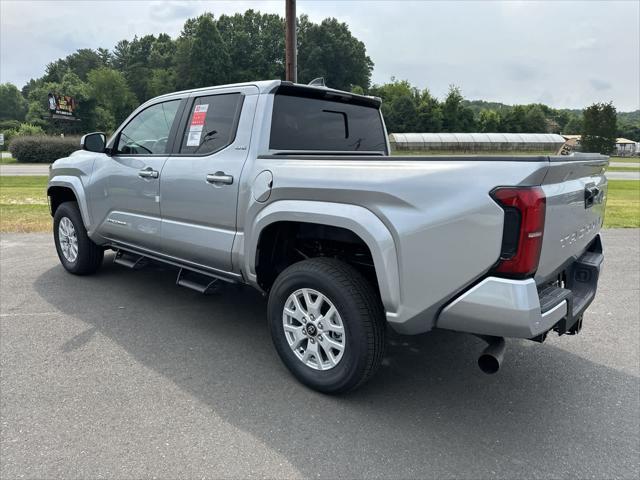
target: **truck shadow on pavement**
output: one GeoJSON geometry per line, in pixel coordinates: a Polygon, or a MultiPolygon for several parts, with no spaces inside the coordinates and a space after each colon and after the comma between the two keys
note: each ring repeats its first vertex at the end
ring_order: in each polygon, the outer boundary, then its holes
{"type": "Polygon", "coordinates": [[[504,368],[495,376],[485,376],[474,363],[484,344],[473,337],[438,331],[415,337],[392,336],[382,369],[370,383],[353,393],[338,397],[323,396],[298,384],[276,357],[266,325],[266,300],[249,288],[226,286],[209,298],[175,286],[175,270],[153,265],[135,272],[107,263],[96,276],[80,278],[68,275],[59,265],[43,273],[35,282],[36,292],[53,307],[86,323],[88,328],[60,346],[61,355],[84,347],[96,335],[106,336],[131,355],[136,361],[168,378],[230,424],[254,436],[287,459],[304,477],[473,477],[635,477],[638,467],[638,378],[589,361],[555,347],[523,341],[508,341],[504,368]]]}

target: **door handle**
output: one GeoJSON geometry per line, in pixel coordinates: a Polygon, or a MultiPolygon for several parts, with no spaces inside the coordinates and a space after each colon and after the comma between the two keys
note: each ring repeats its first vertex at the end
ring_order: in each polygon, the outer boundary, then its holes
{"type": "Polygon", "coordinates": [[[154,179],[159,177],[159,172],[152,169],[151,167],[148,167],[138,172],[138,176],[142,177],[143,178],[154,178],[154,179]]]}
{"type": "Polygon", "coordinates": [[[585,208],[589,208],[593,206],[595,202],[596,199],[600,193],[600,189],[597,187],[593,186],[591,187],[587,187],[585,190],[585,195],[584,193],[585,201],[585,208]]]}
{"type": "Polygon", "coordinates": [[[219,171],[214,174],[206,174],[206,182],[213,184],[225,184],[229,185],[233,183],[233,175],[227,175],[223,172],[219,171]]]}

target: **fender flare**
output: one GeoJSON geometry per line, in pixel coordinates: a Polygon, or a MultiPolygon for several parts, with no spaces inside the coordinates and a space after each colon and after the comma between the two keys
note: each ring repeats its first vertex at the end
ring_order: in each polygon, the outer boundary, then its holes
{"type": "Polygon", "coordinates": [[[282,200],[271,203],[255,216],[253,222],[245,226],[246,236],[244,262],[243,268],[248,281],[257,286],[257,278],[255,266],[257,248],[261,233],[268,225],[282,221],[293,221],[327,225],[344,228],[351,231],[360,237],[370,249],[373,259],[382,301],[388,317],[395,317],[401,302],[398,257],[395,243],[390,231],[375,214],[363,207],[357,205],[327,202],[290,200],[282,200]]]}
{"type": "Polygon", "coordinates": [[[61,187],[70,189],[73,193],[77,200],[81,215],[83,221],[87,232],[91,232],[91,221],[86,198],[83,186],[79,178],[74,176],[56,176],[48,182],[47,191],[47,195],[49,198],[49,191],[51,187],[61,187]]]}

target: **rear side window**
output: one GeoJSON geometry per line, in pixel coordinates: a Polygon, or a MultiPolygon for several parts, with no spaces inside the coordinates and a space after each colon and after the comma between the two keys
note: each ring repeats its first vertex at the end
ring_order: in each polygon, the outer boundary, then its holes
{"type": "Polygon", "coordinates": [[[183,136],[180,150],[181,154],[205,155],[215,152],[231,144],[235,137],[237,126],[242,105],[243,97],[241,93],[233,93],[201,97],[196,99],[189,115],[183,136]]]}
{"type": "Polygon", "coordinates": [[[375,107],[322,99],[280,94],[275,94],[270,140],[270,150],[351,151],[386,151],[386,138],[379,111],[375,107]]]}

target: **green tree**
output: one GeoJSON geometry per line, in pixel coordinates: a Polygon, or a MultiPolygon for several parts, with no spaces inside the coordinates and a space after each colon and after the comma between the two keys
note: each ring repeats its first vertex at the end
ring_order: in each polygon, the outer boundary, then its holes
{"type": "Polygon", "coordinates": [[[421,93],[406,80],[401,81],[392,78],[390,83],[382,85],[375,85],[370,89],[369,94],[382,98],[382,110],[388,131],[394,133],[401,133],[415,131],[418,126],[418,106],[421,93]]]}
{"type": "Polygon", "coordinates": [[[572,135],[578,135],[582,133],[583,127],[582,115],[578,116],[576,115],[571,117],[565,125],[564,129],[562,131],[563,134],[572,135]]]}
{"type": "Polygon", "coordinates": [[[150,73],[149,59],[156,39],[154,35],[146,35],[140,38],[136,37],[128,44],[127,55],[125,59],[125,64],[122,70],[129,86],[139,100],[144,101],[151,97],[147,90],[147,85],[150,73]]]}
{"type": "Polygon", "coordinates": [[[547,117],[542,106],[534,104],[535,105],[530,105],[525,108],[523,131],[527,133],[547,133],[547,117]]]}
{"type": "Polygon", "coordinates": [[[569,111],[565,110],[552,110],[552,116],[556,122],[558,127],[554,133],[559,133],[564,132],[567,125],[575,115],[572,115],[569,111]]]}
{"type": "Polygon", "coordinates": [[[473,112],[471,109],[463,104],[463,97],[459,88],[452,85],[446,98],[442,105],[443,117],[443,125],[444,131],[451,132],[470,132],[475,130],[475,122],[473,112]]]}
{"type": "Polygon", "coordinates": [[[150,98],[165,94],[170,93],[176,90],[176,82],[175,73],[173,69],[156,68],[156,69],[151,70],[147,83],[147,93],[150,98]]]}
{"type": "Polygon", "coordinates": [[[71,71],[83,81],[86,81],[88,73],[92,70],[105,65],[103,56],[98,52],[91,49],[86,48],[78,50],[74,53],[47,65],[44,80],[51,82],[61,82],[67,71],[71,71]]]}
{"type": "Polygon", "coordinates": [[[480,131],[486,133],[494,133],[499,132],[500,125],[501,121],[500,115],[497,111],[489,109],[480,111],[478,121],[478,126],[480,131]]]}
{"type": "Polygon", "coordinates": [[[96,102],[98,109],[96,119],[96,125],[100,130],[111,131],[128,116],[128,115],[137,104],[137,99],[129,87],[123,74],[117,70],[106,67],[102,67],[91,71],[88,75],[88,82],[90,95],[96,102]]]}
{"type": "Polygon", "coordinates": [[[260,79],[284,78],[284,20],[276,14],[262,14],[251,9],[242,14],[238,13],[232,16],[223,15],[217,20],[216,25],[224,42],[227,47],[232,67],[230,73],[229,81],[234,82],[254,81],[260,79]]]}
{"type": "Polygon", "coordinates": [[[595,152],[605,154],[609,154],[613,152],[615,148],[617,129],[617,122],[616,109],[610,101],[609,103],[596,103],[585,109],[583,113],[583,126],[581,142],[581,150],[588,152],[595,152]]]}
{"type": "Polygon", "coordinates": [[[317,25],[310,21],[306,15],[301,15],[298,22],[298,82],[307,83],[317,77],[324,77],[327,84],[333,88],[349,91],[353,85],[359,85],[366,89],[370,86],[371,73],[374,65],[367,53],[364,43],[354,37],[345,23],[338,22],[335,18],[327,18],[317,25]]]}
{"type": "Polygon", "coordinates": [[[158,35],[158,37],[154,39],[150,46],[150,50],[148,58],[148,64],[151,69],[172,69],[176,50],[176,42],[167,34],[163,33],[158,35]]]}
{"type": "Polygon", "coordinates": [[[523,105],[515,105],[506,111],[506,113],[501,117],[500,132],[513,133],[523,133],[527,131],[526,117],[527,111],[523,105]]]}
{"type": "Polygon", "coordinates": [[[227,81],[231,67],[230,59],[227,48],[216,26],[213,15],[208,12],[194,19],[190,19],[186,22],[181,35],[178,39],[175,59],[178,88],[192,88],[223,84],[227,81]]]}
{"type": "Polygon", "coordinates": [[[0,84],[0,120],[24,120],[27,109],[27,103],[16,86],[10,83],[0,84]]]}
{"type": "Polygon", "coordinates": [[[640,124],[623,124],[618,127],[618,136],[632,140],[640,143],[640,124]]]}
{"type": "Polygon", "coordinates": [[[638,142],[640,142],[640,109],[632,112],[618,112],[617,116],[618,132],[618,136],[638,142]]]}
{"type": "Polygon", "coordinates": [[[97,53],[100,59],[102,67],[103,66],[112,66],[113,56],[109,50],[104,48],[98,48],[96,53],[97,53]]]}
{"type": "Polygon", "coordinates": [[[420,132],[441,132],[443,120],[442,108],[438,100],[430,94],[429,89],[424,89],[420,95],[417,110],[416,130],[420,132]]]}

